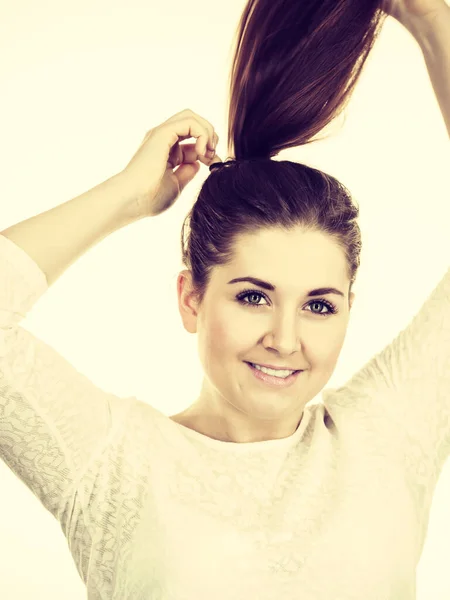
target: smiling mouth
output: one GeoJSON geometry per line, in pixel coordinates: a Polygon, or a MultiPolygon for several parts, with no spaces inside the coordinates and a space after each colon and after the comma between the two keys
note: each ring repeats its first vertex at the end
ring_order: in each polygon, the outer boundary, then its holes
{"type": "MultiPolygon", "coordinates": [[[[255,364],[251,363],[247,361],[243,361],[245,362],[249,365],[255,367],[255,364]]],[[[294,370],[292,374],[298,373],[303,371],[300,370],[294,370]]],[[[285,370],[292,371],[292,369],[278,369],[281,370],[285,370]]]]}

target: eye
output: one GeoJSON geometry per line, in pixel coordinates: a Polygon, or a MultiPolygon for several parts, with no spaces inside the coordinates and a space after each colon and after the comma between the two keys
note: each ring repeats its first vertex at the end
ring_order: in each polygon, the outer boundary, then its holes
{"type": "MultiPolygon", "coordinates": [[[[264,297],[267,301],[267,296],[263,293],[257,290],[245,290],[236,296],[236,300],[241,304],[246,306],[258,308],[265,305],[252,303],[245,300],[245,299],[251,296],[264,297]]],[[[307,306],[321,304],[327,308],[327,312],[317,312],[313,310],[309,311],[317,315],[322,316],[326,316],[330,314],[336,314],[338,311],[336,306],[330,302],[323,298],[316,298],[318,299],[311,300],[307,306]]]]}

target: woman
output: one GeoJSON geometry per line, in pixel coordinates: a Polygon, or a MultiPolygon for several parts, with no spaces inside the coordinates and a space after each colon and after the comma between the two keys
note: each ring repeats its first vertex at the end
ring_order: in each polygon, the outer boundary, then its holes
{"type": "Polygon", "coordinates": [[[356,209],[347,190],[333,177],[304,165],[269,160],[282,149],[310,142],[343,108],[372,46],[383,16],[390,13],[417,36],[450,134],[449,53],[450,11],[442,0],[398,0],[381,5],[379,0],[269,0],[249,0],[240,25],[231,89],[229,139],[236,161],[225,164],[205,152],[216,147],[218,138],[211,123],[187,109],[150,131],[125,170],[78,198],[1,232],[0,456],[59,521],[90,599],[200,599],[414,599],[415,573],[426,531],[427,517],[436,481],[450,450],[450,269],[410,325],[341,388],[325,390],[323,404],[305,405],[323,389],[336,364],[348,324],[361,245],[356,209]],[[200,161],[212,169],[190,214],[190,236],[181,245],[185,267],[178,280],[179,307],[186,330],[199,334],[200,357],[207,376],[196,402],[181,414],[168,417],[135,398],[119,398],[97,388],[51,348],[19,326],[20,320],[55,280],[90,247],[114,231],[141,218],[157,216],[169,208],[200,169],[200,161]],[[299,371],[291,375],[282,371],[264,373],[263,365],[299,371]],[[195,145],[178,143],[195,136],[195,145]],[[68,226],[76,219],[83,229],[68,226]],[[252,281],[234,281],[250,274],[252,281]]]}

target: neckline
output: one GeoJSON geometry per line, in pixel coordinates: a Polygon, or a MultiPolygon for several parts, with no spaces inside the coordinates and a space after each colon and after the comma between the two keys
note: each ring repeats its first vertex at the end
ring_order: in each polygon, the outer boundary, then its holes
{"type": "Polygon", "coordinates": [[[289,436],[284,438],[250,442],[237,442],[218,440],[171,419],[171,416],[163,415],[167,420],[185,436],[204,445],[225,451],[245,453],[251,451],[264,451],[285,450],[290,448],[296,444],[304,432],[308,418],[307,407],[305,407],[299,424],[295,431],[289,436]]]}

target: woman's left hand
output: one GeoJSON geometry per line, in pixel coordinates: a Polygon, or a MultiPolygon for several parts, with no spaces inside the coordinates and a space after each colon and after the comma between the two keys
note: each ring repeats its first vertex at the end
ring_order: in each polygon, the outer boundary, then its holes
{"type": "Polygon", "coordinates": [[[399,21],[399,22],[407,27],[411,21],[415,22],[432,19],[442,11],[450,9],[444,0],[383,0],[382,10],[399,21]]]}

